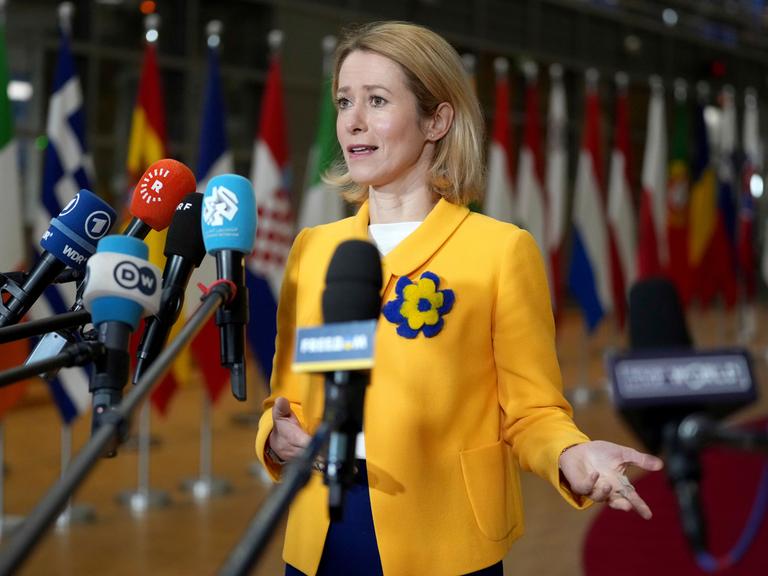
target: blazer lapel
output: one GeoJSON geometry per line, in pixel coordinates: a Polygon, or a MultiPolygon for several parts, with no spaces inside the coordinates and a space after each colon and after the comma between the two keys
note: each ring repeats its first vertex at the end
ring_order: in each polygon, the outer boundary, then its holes
{"type": "MultiPolygon", "coordinates": [[[[441,198],[419,227],[386,256],[382,258],[383,286],[385,290],[393,276],[406,276],[418,269],[434,255],[437,251],[448,239],[468,215],[470,211],[467,207],[453,204],[441,198]]],[[[369,211],[368,200],[361,205],[357,214],[352,220],[352,235],[356,238],[368,239],[369,211]]]]}

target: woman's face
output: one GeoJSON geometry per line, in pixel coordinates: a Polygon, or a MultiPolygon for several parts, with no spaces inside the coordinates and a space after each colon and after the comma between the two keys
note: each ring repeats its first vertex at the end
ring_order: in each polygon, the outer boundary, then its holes
{"type": "Polygon", "coordinates": [[[339,70],[337,101],[338,108],[337,135],[352,180],[358,184],[370,186],[376,189],[402,193],[409,189],[426,184],[428,170],[432,155],[431,146],[426,146],[427,136],[424,132],[425,121],[418,115],[416,98],[407,85],[403,71],[394,61],[375,53],[356,51],[347,56],[339,70]]]}

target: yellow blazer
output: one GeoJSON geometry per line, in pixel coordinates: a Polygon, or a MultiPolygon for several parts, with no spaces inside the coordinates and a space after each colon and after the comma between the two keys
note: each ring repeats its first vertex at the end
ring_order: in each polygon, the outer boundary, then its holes
{"type": "MultiPolygon", "coordinates": [[[[416,281],[425,270],[439,276],[439,288],[452,290],[456,299],[439,334],[406,338],[397,333],[397,325],[380,316],[376,334],[374,366],[365,399],[364,430],[372,512],[384,575],[456,575],[469,573],[500,561],[524,529],[518,465],[550,481],[570,504],[585,508],[590,502],[571,493],[559,478],[558,459],[565,447],[589,440],[573,424],[571,407],[563,396],[547,280],[538,248],[528,232],[440,199],[423,223],[383,260],[382,305],[396,298],[395,285],[402,275],[416,281]]],[[[272,394],[266,401],[256,440],[256,453],[276,480],[280,471],[264,457],[264,446],[273,425],[271,409],[275,396],[286,396],[306,430],[312,432],[321,421],[323,409],[322,377],[295,374],[291,370],[295,327],[322,324],[321,297],[329,261],[338,243],[351,238],[368,239],[369,212],[366,202],[355,217],[302,231],[293,244],[279,301],[277,346],[272,379],[272,394]]],[[[308,575],[316,574],[328,526],[327,491],[318,472],[290,508],[283,559],[308,575]]]]}

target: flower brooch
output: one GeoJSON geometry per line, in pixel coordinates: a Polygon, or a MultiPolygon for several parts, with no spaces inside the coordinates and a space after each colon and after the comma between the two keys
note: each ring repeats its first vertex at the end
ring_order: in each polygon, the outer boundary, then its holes
{"type": "Polygon", "coordinates": [[[398,325],[397,332],[400,336],[411,339],[415,338],[421,330],[425,337],[431,338],[442,330],[444,323],[443,316],[450,311],[455,301],[454,291],[447,289],[439,290],[440,278],[435,274],[428,271],[421,274],[416,282],[411,281],[408,277],[401,277],[396,284],[395,290],[397,297],[386,303],[383,309],[383,314],[388,321],[398,325]]]}

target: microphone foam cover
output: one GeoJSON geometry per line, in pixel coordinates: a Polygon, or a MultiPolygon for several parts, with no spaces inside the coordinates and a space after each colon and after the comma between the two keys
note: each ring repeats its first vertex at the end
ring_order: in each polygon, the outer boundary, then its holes
{"type": "Polygon", "coordinates": [[[212,177],[209,181],[204,194],[202,216],[202,230],[206,251],[212,253],[223,250],[230,250],[248,254],[252,252],[254,246],[257,220],[254,190],[249,180],[239,175],[227,174],[212,177]]]}
{"type": "Polygon", "coordinates": [[[97,253],[88,261],[83,298],[86,307],[91,313],[93,324],[97,326],[108,321],[116,321],[129,325],[135,331],[142,315],[155,314],[159,308],[161,293],[161,274],[159,268],[147,261],[148,251],[147,245],[139,239],[120,235],[106,236],[99,243],[97,253]]]}
{"type": "Polygon", "coordinates": [[[323,319],[325,323],[346,322],[361,320],[377,319],[381,309],[380,291],[382,286],[382,272],[379,251],[372,243],[361,240],[348,240],[338,246],[331,259],[326,277],[326,286],[322,298],[323,319]]]}
{"type": "Polygon", "coordinates": [[[141,220],[155,230],[159,231],[168,227],[175,211],[176,207],[185,195],[196,190],[196,180],[191,170],[181,162],[171,159],[162,159],[153,163],[145,172],[137,184],[134,190],[129,210],[131,215],[141,220]]]}
{"type": "Polygon", "coordinates": [[[206,253],[202,235],[201,218],[203,195],[197,192],[187,193],[177,206],[167,233],[164,254],[167,258],[173,255],[181,256],[193,262],[195,267],[199,266],[206,253]]]}
{"type": "Polygon", "coordinates": [[[683,307],[675,285],[667,279],[659,277],[638,281],[631,288],[629,294],[629,316],[628,321],[630,348],[634,350],[644,349],[691,348],[693,344],[687,324],[683,307]]]}
{"type": "Polygon", "coordinates": [[[43,248],[65,264],[77,270],[84,270],[86,261],[96,250],[96,243],[109,232],[116,218],[116,213],[107,203],[88,190],[82,189],[62,210],[57,217],[53,218],[48,229],[43,235],[40,243],[43,248]]]}

